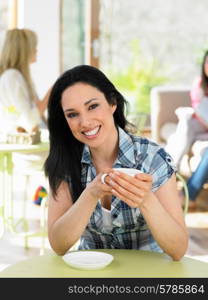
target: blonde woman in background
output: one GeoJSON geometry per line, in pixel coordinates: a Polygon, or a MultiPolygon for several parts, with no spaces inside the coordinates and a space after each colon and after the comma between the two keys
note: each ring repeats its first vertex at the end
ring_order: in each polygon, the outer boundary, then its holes
{"type": "Polygon", "coordinates": [[[0,106],[1,122],[4,128],[8,132],[21,131],[25,131],[30,133],[38,130],[41,122],[44,116],[44,112],[47,106],[49,91],[46,95],[40,102],[35,91],[30,72],[30,64],[36,61],[37,51],[37,38],[36,33],[28,29],[13,29],[7,31],[5,41],[1,52],[0,61],[0,106]]]}
{"type": "MultiPolygon", "coordinates": [[[[50,88],[43,100],[38,99],[30,73],[30,64],[36,62],[37,50],[37,38],[36,33],[28,29],[13,29],[7,31],[0,57],[0,131],[4,138],[9,133],[26,132],[35,134],[39,140],[40,131],[39,133],[40,126],[44,125],[45,118],[44,113],[46,109],[50,92],[50,88]]],[[[21,170],[21,174],[27,174],[32,170],[42,170],[43,165],[48,153],[46,151],[39,153],[13,153],[13,161],[15,170],[21,170]]],[[[45,179],[39,176],[38,180],[35,184],[35,188],[37,188],[37,184],[46,186],[45,179]]]]}

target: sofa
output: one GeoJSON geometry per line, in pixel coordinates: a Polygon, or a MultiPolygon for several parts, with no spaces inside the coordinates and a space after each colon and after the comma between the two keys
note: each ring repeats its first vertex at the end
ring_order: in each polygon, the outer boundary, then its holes
{"type": "MultiPolygon", "coordinates": [[[[165,146],[168,138],[176,129],[178,121],[178,117],[176,114],[175,110],[180,107],[184,107],[186,112],[192,109],[191,107],[190,94],[190,87],[184,87],[162,86],[158,86],[151,89],[150,99],[151,117],[150,115],[151,123],[151,139],[159,144],[165,146]]],[[[190,153],[184,156],[179,167],[179,172],[186,177],[189,177],[196,168],[200,161],[202,155],[204,151],[208,146],[208,140],[203,141],[198,139],[192,146],[190,153]]]]}

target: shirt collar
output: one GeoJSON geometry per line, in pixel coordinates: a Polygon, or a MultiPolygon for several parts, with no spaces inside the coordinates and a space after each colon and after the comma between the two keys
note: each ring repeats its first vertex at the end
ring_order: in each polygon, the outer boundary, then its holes
{"type": "Polygon", "coordinates": [[[92,160],[91,157],[91,155],[89,147],[85,144],[83,150],[81,161],[81,163],[89,164],[90,165],[92,160]]]}
{"type": "MultiPolygon", "coordinates": [[[[132,138],[132,136],[119,127],[118,126],[119,145],[119,149],[118,156],[114,164],[114,167],[122,167],[133,168],[136,166],[135,153],[135,149],[134,144],[132,138]]],[[[91,155],[89,147],[85,144],[83,150],[81,161],[83,163],[90,165],[92,161],[91,155]]]]}
{"type": "Polygon", "coordinates": [[[114,167],[134,168],[136,164],[135,155],[135,148],[134,143],[132,139],[132,136],[119,127],[118,129],[119,137],[119,149],[118,156],[114,164],[114,167]]]}

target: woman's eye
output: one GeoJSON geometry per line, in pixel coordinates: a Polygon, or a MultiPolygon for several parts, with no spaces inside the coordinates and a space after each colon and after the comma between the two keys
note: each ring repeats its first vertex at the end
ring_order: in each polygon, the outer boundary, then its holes
{"type": "Polygon", "coordinates": [[[73,118],[77,116],[77,114],[75,113],[69,113],[68,115],[67,113],[67,118],[73,118]]]}
{"type": "Polygon", "coordinates": [[[94,109],[98,106],[100,105],[97,104],[93,104],[89,106],[89,110],[94,109]]]}

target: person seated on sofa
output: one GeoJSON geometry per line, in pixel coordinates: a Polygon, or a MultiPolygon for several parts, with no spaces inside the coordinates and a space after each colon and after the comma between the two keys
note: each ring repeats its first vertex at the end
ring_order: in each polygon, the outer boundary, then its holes
{"type": "MultiPolygon", "coordinates": [[[[208,50],[204,53],[203,61],[201,71],[201,77],[194,80],[191,90],[190,94],[192,107],[180,107],[174,112],[178,115],[179,121],[175,133],[170,136],[168,140],[165,148],[167,152],[171,155],[174,161],[178,168],[179,168],[182,157],[190,151],[191,147],[196,140],[208,140],[208,123],[206,124],[204,120],[198,112],[196,113],[195,109],[199,108],[199,104],[203,101],[207,102],[207,110],[208,108],[208,98],[206,99],[204,98],[208,96],[208,50]],[[177,145],[177,147],[174,146],[177,145]]],[[[202,109],[204,110],[206,109],[206,107],[202,109]]],[[[208,110],[207,114],[208,117],[208,110]]]]}
{"type": "MultiPolygon", "coordinates": [[[[189,200],[190,200],[189,204],[189,208],[191,209],[195,209],[197,208],[196,201],[197,197],[201,190],[203,186],[207,181],[208,183],[208,147],[203,154],[202,158],[194,173],[192,175],[188,180],[187,182],[187,186],[189,194],[189,200]]],[[[183,195],[180,196],[183,198],[183,195]]]]}

